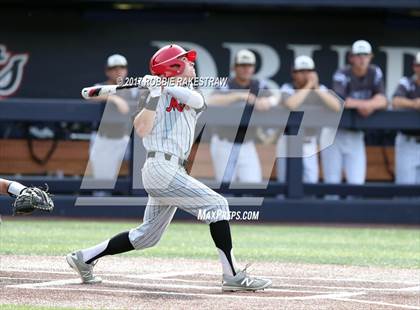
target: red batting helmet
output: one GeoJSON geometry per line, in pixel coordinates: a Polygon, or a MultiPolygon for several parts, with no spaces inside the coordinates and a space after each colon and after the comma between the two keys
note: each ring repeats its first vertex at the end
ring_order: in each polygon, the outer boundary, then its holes
{"type": "Polygon", "coordinates": [[[192,50],[188,51],[185,50],[181,47],[175,44],[171,44],[163,47],[156,52],[152,57],[150,61],[149,67],[150,71],[153,75],[163,75],[166,77],[170,77],[175,76],[182,73],[185,67],[185,63],[178,58],[182,56],[186,56],[189,61],[195,61],[196,57],[196,51],[192,50]]]}

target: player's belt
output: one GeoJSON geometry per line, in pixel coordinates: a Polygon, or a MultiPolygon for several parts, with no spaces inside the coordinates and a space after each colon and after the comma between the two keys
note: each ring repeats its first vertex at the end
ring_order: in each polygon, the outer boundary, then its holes
{"type": "MultiPolygon", "coordinates": [[[[147,153],[147,158],[155,158],[157,153],[160,153],[164,155],[165,160],[170,161],[171,161],[172,157],[177,157],[173,155],[168,153],[160,152],[158,152],[152,151],[147,153]]],[[[178,164],[181,166],[186,167],[187,163],[188,163],[187,160],[184,160],[180,158],[178,158],[178,164]]]]}

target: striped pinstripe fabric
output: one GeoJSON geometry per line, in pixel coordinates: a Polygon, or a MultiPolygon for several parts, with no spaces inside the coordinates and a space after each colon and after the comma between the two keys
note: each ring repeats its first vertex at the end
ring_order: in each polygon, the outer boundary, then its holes
{"type": "Polygon", "coordinates": [[[142,170],[143,183],[146,190],[149,194],[149,200],[145,210],[143,224],[136,228],[130,231],[130,239],[133,245],[137,249],[141,249],[153,246],[157,243],[172,219],[175,212],[178,207],[191,214],[197,217],[199,210],[207,212],[214,212],[219,215],[211,218],[207,223],[223,220],[229,220],[229,209],[227,200],[222,196],[205,185],[187,174],[185,169],[172,162],[157,158],[149,158],[142,170]],[[216,212],[219,210],[223,212],[216,212]]]}
{"type": "Polygon", "coordinates": [[[183,108],[182,112],[175,108],[170,106],[172,97],[169,95],[162,95],[159,101],[156,111],[156,119],[151,133],[143,139],[143,143],[147,151],[157,151],[172,154],[182,159],[187,159],[194,139],[194,132],[197,120],[200,113],[193,109],[189,109],[183,108]]]}
{"type": "MultiPolygon", "coordinates": [[[[143,186],[150,196],[145,211],[143,222],[140,226],[131,230],[129,236],[131,242],[135,249],[142,249],[154,246],[160,239],[173,217],[178,207],[197,217],[200,211],[213,212],[216,216],[206,219],[207,223],[230,219],[228,203],[225,198],[194,178],[188,175],[184,168],[178,165],[178,160],[167,160],[162,156],[156,156],[152,158],[148,158],[142,170],[143,186]]],[[[143,144],[148,152],[152,151],[171,154],[182,159],[187,159],[193,143],[194,133],[197,119],[202,112],[180,106],[175,106],[172,98],[168,95],[162,95],[157,106],[155,122],[150,134],[143,139],[143,144]]]]}

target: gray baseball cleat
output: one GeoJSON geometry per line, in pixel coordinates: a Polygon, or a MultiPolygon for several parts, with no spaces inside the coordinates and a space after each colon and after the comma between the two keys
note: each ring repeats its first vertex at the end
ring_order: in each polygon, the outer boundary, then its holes
{"type": "Polygon", "coordinates": [[[251,291],[264,290],[272,285],[272,281],[268,279],[258,278],[249,276],[246,272],[246,269],[250,266],[248,265],[242,270],[238,270],[235,276],[232,276],[224,274],[223,277],[222,287],[222,291],[251,291]]]}
{"type": "Polygon", "coordinates": [[[102,279],[99,277],[93,275],[93,268],[95,264],[96,263],[90,264],[86,264],[83,260],[82,252],[81,251],[77,251],[69,254],[66,256],[66,260],[70,267],[76,271],[80,276],[82,280],[82,283],[89,284],[101,283],[102,279]]]}

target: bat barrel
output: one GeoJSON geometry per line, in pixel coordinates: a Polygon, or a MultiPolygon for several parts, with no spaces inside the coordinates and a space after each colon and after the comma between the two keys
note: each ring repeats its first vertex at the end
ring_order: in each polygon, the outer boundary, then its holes
{"type": "Polygon", "coordinates": [[[140,86],[136,84],[130,84],[128,85],[107,85],[99,86],[87,87],[82,89],[81,94],[83,98],[88,99],[104,95],[115,94],[117,90],[135,88],[136,88],[140,86]]]}
{"type": "Polygon", "coordinates": [[[101,86],[87,87],[82,89],[81,94],[83,98],[87,99],[96,97],[115,93],[118,87],[118,85],[103,85],[105,86],[101,86]]]}

